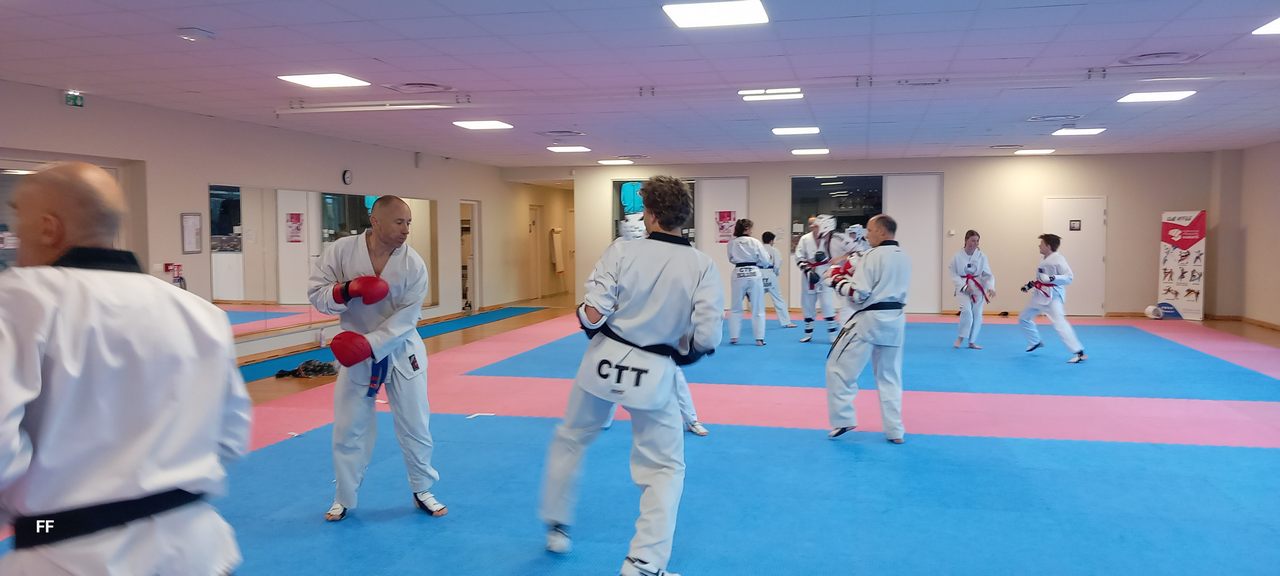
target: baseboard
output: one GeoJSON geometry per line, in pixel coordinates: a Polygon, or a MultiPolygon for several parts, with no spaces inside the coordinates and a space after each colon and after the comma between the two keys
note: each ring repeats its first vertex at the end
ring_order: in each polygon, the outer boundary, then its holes
{"type": "Polygon", "coordinates": [[[274,306],[280,306],[279,302],[273,301],[243,300],[220,300],[216,299],[211,302],[216,305],[251,305],[274,306]]]}
{"type": "Polygon", "coordinates": [[[1242,321],[1245,319],[1239,315],[1224,315],[1206,314],[1205,317],[1206,320],[1231,321],[1242,321]]]}
{"type": "Polygon", "coordinates": [[[1252,318],[1244,317],[1243,322],[1264,328],[1273,330],[1280,331],[1280,324],[1272,323],[1252,318]]]}
{"type": "Polygon", "coordinates": [[[1144,318],[1146,317],[1145,313],[1141,312],[1106,312],[1103,317],[1114,318],[1144,318]]]}

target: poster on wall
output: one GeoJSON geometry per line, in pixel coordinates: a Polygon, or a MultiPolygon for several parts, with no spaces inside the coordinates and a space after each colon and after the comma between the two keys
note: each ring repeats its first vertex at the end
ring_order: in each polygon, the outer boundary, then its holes
{"type": "Polygon", "coordinates": [[[286,241],[289,243],[302,243],[303,230],[302,213],[286,213],[286,241]]]}
{"type": "Polygon", "coordinates": [[[1160,253],[1158,305],[1164,318],[1203,320],[1205,255],[1207,231],[1206,211],[1164,212],[1162,218],[1160,253]]]}
{"type": "Polygon", "coordinates": [[[717,211],[718,237],[718,243],[727,243],[732,240],[736,221],[736,211],[717,211]]]}

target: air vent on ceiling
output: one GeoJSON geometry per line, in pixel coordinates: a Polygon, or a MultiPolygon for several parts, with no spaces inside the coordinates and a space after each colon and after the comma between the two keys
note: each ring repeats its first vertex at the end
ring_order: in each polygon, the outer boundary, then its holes
{"type": "Polygon", "coordinates": [[[944,78],[924,78],[922,79],[902,79],[895,82],[899,85],[908,86],[934,86],[948,83],[950,79],[944,78]]]}
{"type": "Polygon", "coordinates": [[[1023,145],[1015,144],[1002,144],[998,145],[994,145],[990,146],[988,148],[1001,150],[1006,149],[1018,149],[1023,148],[1023,145]]]}
{"type": "Polygon", "coordinates": [[[1077,120],[1083,117],[1081,115],[1069,114],[1058,114],[1054,115],[1041,115],[1029,117],[1026,121],[1031,122],[1059,122],[1077,120]]]}
{"type": "Polygon", "coordinates": [[[1200,54],[1185,52],[1156,52],[1137,55],[1124,58],[1118,60],[1118,64],[1129,66],[1170,65],[1186,64],[1196,60],[1201,56],[1200,54]]]}
{"type": "Polygon", "coordinates": [[[408,82],[396,84],[384,84],[383,87],[402,93],[409,94],[439,93],[446,92],[450,92],[454,89],[450,86],[435,83],[425,82],[408,82]]]}
{"type": "Polygon", "coordinates": [[[627,159],[632,160],[649,158],[649,156],[641,154],[632,154],[630,155],[620,155],[616,157],[619,159],[627,159]]]}
{"type": "Polygon", "coordinates": [[[583,136],[587,135],[583,132],[571,130],[552,130],[550,131],[537,132],[537,134],[549,137],[557,138],[562,137],[572,137],[583,136]]]}

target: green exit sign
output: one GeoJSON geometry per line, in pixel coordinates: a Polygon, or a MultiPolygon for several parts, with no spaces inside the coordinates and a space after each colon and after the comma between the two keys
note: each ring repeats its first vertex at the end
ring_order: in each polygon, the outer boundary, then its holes
{"type": "Polygon", "coordinates": [[[79,92],[73,91],[68,91],[64,93],[65,101],[65,105],[73,107],[84,107],[84,97],[79,92]]]}

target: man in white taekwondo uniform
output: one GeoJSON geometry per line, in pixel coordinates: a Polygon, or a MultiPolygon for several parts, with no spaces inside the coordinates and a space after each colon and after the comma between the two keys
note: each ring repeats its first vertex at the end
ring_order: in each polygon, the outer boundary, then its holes
{"type": "Polygon", "coordinates": [[[205,300],[142,272],[134,254],[111,249],[126,210],[124,195],[108,173],[87,163],[65,163],[46,168],[21,180],[13,200],[18,222],[18,267],[0,273],[0,480],[0,523],[14,525],[14,552],[0,558],[0,573],[9,576],[49,576],[79,574],[138,574],[226,575],[241,561],[233,530],[203,498],[225,492],[226,463],[243,455],[248,448],[251,406],[236,364],[233,335],[226,314],[205,300]]]}
{"type": "Polygon", "coordinates": [[[955,295],[960,312],[958,329],[959,333],[953,347],[958,348],[967,340],[969,349],[982,349],[977,343],[983,320],[983,311],[985,303],[995,296],[995,280],[986,256],[979,248],[980,236],[976,230],[968,230],[965,235],[965,246],[953,258],[949,265],[948,269],[955,288],[955,295]]]}
{"type": "MultiPolygon", "coordinates": [[[[683,370],[677,367],[676,372],[676,392],[678,406],[687,431],[701,437],[709,436],[709,431],[699,420],[688,383],[683,370]]],[[[628,214],[625,220],[619,222],[619,236],[614,243],[640,239],[647,237],[642,217],[639,221],[639,229],[633,224],[637,221],[628,214]]],[[[614,421],[618,405],[614,404],[610,411],[607,419],[602,425],[602,429],[609,429],[614,421]]],[[[638,204],[641,211],[644,205],[638,204]]],[[[588,284],[595,280],[589,279],[588,284]]]]}
{"type": "Polygon", "coordinates": [[[722,339],[724,295],[718,272],[711,258],[693,248],[678,232],[693,212],[692,197],[683,182],[665,175],[649,179],[642,190],[648,239],[612,244],[597,263],[586,288],[586,295],[578,310],[579,320],[592,338],[570,392],[565,417],[556,430],[548,454],[539,516],[547,523],[547,550],[567,554],[571,547],[567,526],[573,522],[579,468],[586,449],[597,435],[613,403],[622,403],[631,412],[633,428],[632,479],[642,490],[635,533],[620,571],[623,576],[677,575],[664,571],[669,561],[684,477],[683,434],[675,393],[675,369],[714,351],[722,339]]]}
{"type": "Polygon", "coordinates": [[[793,328],[797,326],[790,320],[787,302],[781,293],[778,272],[783,262],[779,252],[773,244],[776,237],[772,231],[765,231],[761,237],[769,260],[767,265],[762,266],[762,284],[765,294],[771,298],[776,315],[782,328],[793,328]]]}
{"type": "Polygon", "coordinates": [[[734,239],[727,244],[727,256],[734,269],[731,273],[731,289],[729,326],[730,344],[736,344],[740,335],[742,315],[742,304],[744,296],[750,301],[753,336],[757,346],[765,346],[765,308],[761,270],[761,263],[767,263],[768,259],[764,246],[760,241],[750,236],[753,226],[753,221],[743,218],[735,222],[734,239]]]}
{"type": "Polygon", "coordinates": [[[795,257],[802,273],[801,281],[802,307],[805,320],[804,333],[801,342],[812,341],[813,326],[816,315],[815,305],[820,303],[827,325],[829,341],[834,342],[839,325],[836,321],[835,298],[831,287],[822,280],[832,265],[841,263],[850,249],[845,235],[835,232],[836,220],[832,215],[820,214],[809,221],[810,232],[801,237],[798,243],[795,257]]]}
{"type": "Polygon", "coordinates": [[[1087,359],[1083,347],[1065,316],[1065,287],[1073,281],[1073,274],[1065,258],[1058,251],[1062,238],[1053,234],[1041,234],[1039,248],[1042,259],[1038,266],[1035,279],[1021,287],[1021,292],[1031,292],[1030,303],[1020,316],[1019,321],[1028,342],[1027,353],[1044,346],[1034,319],[1041,314],[1048,316],[1062,341],[1072,354],[1069,363],[1078,363],[1087,359]]]}
{"type": "Polygon", "coordinates": [[[848,298],[857,309],[846,324],[828,356],[826,374],[829,419],[831,427],[829,438],[836,438],[854,429],[858,423],[853,402],[858,391],[857,380],[869,359],[872,363],[879,396],[884,432],[890,443],[902,444],[905,432],[901,417],[902,385],[901,376],[905,327],[905,306],[910,280],[910,260],[895,240],[896,223],[891,217],[881,214],[872,218],[868,225],[868,239],[874,248],[863,256],[850,278],[836,274],[831,280],[840,295],[848,298]]]}
{"type": "Polygon", "coordinates": [[[315,264],[310,281],[309,300],[322,313],[339,316],[342,331],[331,341],[331,349],[342,366],[335,385],[333,447],[336,487],[335,500],[326,514],[327,521],[341,521],[357,504],[357,493],[371,458],[376,434],[375,403],[377,392],[385,383],[396,435],[407,469],[415,506],[433,516],[444,516],[448,509],[429,491],[440,475],[431,465],[433,442],[429,426],[430,411],[427,390],[427,359],[425,347],[416,329],[428,290],[428,272],[421,257],[406,244],[412,217],[409,206],[397,196],[381,196],[374,204],[370,216],[371,228],[360,235],[336,240],[315,264]]]}

